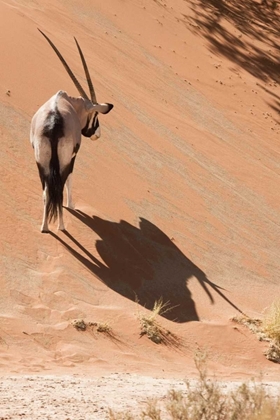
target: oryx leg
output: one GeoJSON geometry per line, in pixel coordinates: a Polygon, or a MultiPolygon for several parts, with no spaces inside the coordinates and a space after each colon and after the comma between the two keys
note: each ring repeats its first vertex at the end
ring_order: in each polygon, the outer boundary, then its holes
{"type": "Polygon", "coordinates": [[[75,150],[74,148],[74,153],[72,157],[70,166],[69,170],[69,174],[66,181],[67,199],[67,208],[73,209],[75,208],[74,204],[72,200],[72,175],[74,167],[75,159],[76,159],[76,155],[79,149],[79,145],[77,143],[75,150]]]}
{"type": "Polygon", "coordinates": [[[44,233],[48,233],[49,231],[48,224],[47,209],[47,205],[49,198],[48,188],[47,185],[45,176],[45,172],[43,167],[40,163],[36,161],[40,178],[42,184],[43,194],[43,202],[44,206],[43,213],[43,219],[41,227],[41,232],[44,233]]]}
{"type": "Polygon", "coordinates": [[[48,226],[47,209],[47,205],[49,198],[48,189],[46,184],[45,187],[43,191],[43,198],[44,206],[43,215],[43,219],[41,228],[41,232],[44,233],[48,233],[49,231],[48,226]]]}
{"type": "MultiPolygon", "coordinates": [[[[64,183],[62,179],[62,199],[61,203],[58,204],[58,229],[63,231],[66,230],[64,225],[63,216],[63,195],[64,183]]],[[[62,178],[63,180],[63,176],[62,174],[62,178]]]]}
{"type": "Polygon", "coordinates": [[[64,231],[65,229],[64,223],[63,220],[63,213],[62,209],[63,208],[59,209],[58,216],[59,221],[58,225],[58,229],[64,231]]]}
{"type": "Polygon", "coordinates": [[[66,203],[67,208],[72,209],[74,209],[74,204],[72,200],[72,173],[70,173],[66,181],[67,199],[67,205],[66,203]]]}

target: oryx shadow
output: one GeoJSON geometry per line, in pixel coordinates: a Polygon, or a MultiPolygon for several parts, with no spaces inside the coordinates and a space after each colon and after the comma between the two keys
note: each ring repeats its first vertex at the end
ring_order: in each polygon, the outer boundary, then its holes
{"type": "Polygon", "coordinates": [[[224,294],[218,286],[211,282],[203,271],[184,255],[172,240],[154,224],[144,218],[140,218],[139,228],[134,226],[123,220],[118,223],[106,220],[96,216],[90,216],[80,210],[68,210],[69,212],[95,232],[101,238],[96,241],[96,246],[100,259],[94,256],[68,232],[63,233],[82,251],[85,256],[76,251],[67,243],[57,236],[53,234],[76,258],[96,276],[109,287],[115,291],[149,309],[153,309],[155,301],[161,300],[169,304],[169,310],[161,315],[178,323],[199,320],[194,300],[188,286],[189,278],[196,278],[202,287],[202,291],[207,294],[210,303],[214,304],[213,292],[218,294],[237,310],[241,312],[224,294]]]}

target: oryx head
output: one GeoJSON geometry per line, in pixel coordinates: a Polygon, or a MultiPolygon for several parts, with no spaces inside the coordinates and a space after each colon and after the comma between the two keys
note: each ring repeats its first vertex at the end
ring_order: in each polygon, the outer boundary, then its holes
{"type": "Polygon", "coordinates": [[[109,103],[98,103],[96,97],[94,89],[88,69],[84,56],[76,38],[74,38],[78,49],[85,73],[90,93],[90,99],[77,79],[61,54],[51,40],[39,29],[38,29],[46,39],[53,49],[59,58],[66,70],[79,92],[81,96],[85,101],[85,108],[87,113],[86,124],[82,128],[81,132],[85,137],[89,137],[94,140],[100,137],[100,130],[98,118],[98,113],[107,114],[113,107],[113,105],[109,103]]]}

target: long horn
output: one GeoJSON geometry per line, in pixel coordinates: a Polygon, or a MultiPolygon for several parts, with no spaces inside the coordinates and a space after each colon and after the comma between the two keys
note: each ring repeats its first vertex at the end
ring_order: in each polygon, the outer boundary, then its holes
{"type": "Polygon", "coordinates": [[[50,39],[38,28],[38,29],[41,33],[46,39],[53,49],[59,58],[66,70],[72,80],[73,81],[81,96],[86,99],[89,99],[88,96],[80,84],[70,68],[61,54],[50,39]]]}
{"type": "Polygon", "coordinates": [[[96,95],[94,89],[89,72],[83,53],[80,47],[76,38],[74,37],[76,43],[81,59],[84,69],[91,97],[91,99],[93,103],[97,103],[96,95]]]}

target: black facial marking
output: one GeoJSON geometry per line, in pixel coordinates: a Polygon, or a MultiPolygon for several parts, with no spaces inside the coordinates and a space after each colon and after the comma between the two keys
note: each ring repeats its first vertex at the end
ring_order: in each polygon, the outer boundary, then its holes
{"type": "Polygon", "coordinates": [[[90,137],[95,134],[95,133],[99,126],[98,115],[99,114],[95,113],[94,117],[90,116],[88,117],[86,125],[82,130],[82,132],[83,136],[88,137],[90,137]]]}
{"type": "Polygon", "coordinates": [[[110,112],[114,106],[113,104],[107,103],[108,108],[106,112],[101,112],[104,114],[106,114],[110,112]]]}

